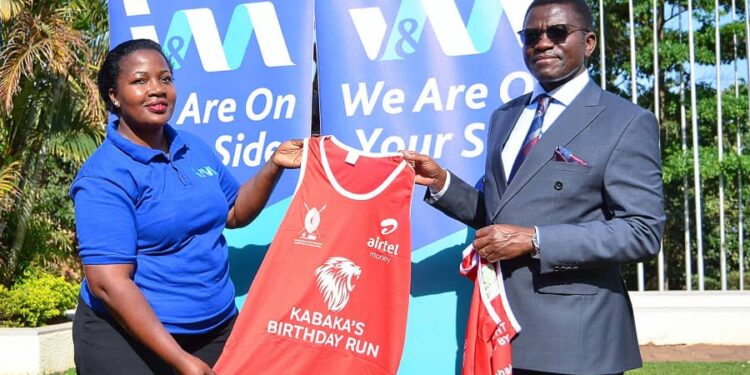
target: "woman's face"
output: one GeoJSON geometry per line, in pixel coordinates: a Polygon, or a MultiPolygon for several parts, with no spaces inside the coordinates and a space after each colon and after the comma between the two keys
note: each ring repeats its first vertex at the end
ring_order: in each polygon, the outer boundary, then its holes
{"type": "Polygon", "coordinates": [[[161,128],[172,117],[176,98],[176,94],[169,66],[161,54],[157,51],[149,49],[145,49],[132,52],[120,61],[120,73],[116,81],[116,89],[110,89],[109,95],[119,116],[120,121],[133,130],[149,131],[156,127],[161,128]]]}

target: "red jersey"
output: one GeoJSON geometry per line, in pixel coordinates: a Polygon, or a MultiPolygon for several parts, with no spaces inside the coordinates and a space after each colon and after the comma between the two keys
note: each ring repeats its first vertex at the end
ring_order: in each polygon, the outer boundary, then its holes
{"type": "Polygon", "coordinates": [[[215,367],[217,374],[396,374],[404,344],[410,284],[411,259],[410,210],[415,176],[414,169],[398,154],[370,154],[350,148],[328,136],[306,139],[298,185],[285,217],[251,286],[245,303],[223,352],[215,367]]]}
{"type": "Polygon", "coordinates": [[[464,375],[512,375],[511,346],[511,341],[521,328],[513,315],[505,295],[502,273],[498,263],[489,263],[480,258],[476,250],[471,245],[463,251],[463,258],[460,269],[461,273],[475,281],[471,305],[467,323],[462,373],[464,375]]]}

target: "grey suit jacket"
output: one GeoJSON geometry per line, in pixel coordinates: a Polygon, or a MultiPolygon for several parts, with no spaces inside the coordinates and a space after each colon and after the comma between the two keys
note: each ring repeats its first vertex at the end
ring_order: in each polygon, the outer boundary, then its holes
{"type": "Polygon", "coordinates": [[[654,257],[659,250],[665,219],[663,199],[658,125],[654,115],[590,82],[551,126],[524,161],[510,184],[506,183],[501,157],[502,149],[523,109],[530,99],[530,93],[505,104],[492,114],[483,193],[452,174],[448,191],[433,205],[453,218],[477,228],[496,223],[539,227],[541,260],[525,256],[501,263],[507,295],[512,309],[523,329],[512,343],[514,367],[547,372],[582,374],[609,374],[639,367],[641,363],[631,304],[620,273],[620,264],[642,261],[654,257]],[[588,166],[553,160],[553,154],[557,146],[563,146],[587,162],[588,166]]]}

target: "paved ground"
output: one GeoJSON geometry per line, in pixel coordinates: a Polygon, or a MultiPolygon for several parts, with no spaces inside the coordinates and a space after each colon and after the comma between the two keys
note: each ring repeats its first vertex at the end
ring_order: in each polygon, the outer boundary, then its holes
{"type": "Polygon", "coordinates": [[[709,345],[700,344],[698,345],[666,345],[662,346],[648,345],[641,346],[641,352],[644,362],[688,361],[691,362],[731,362],[746,361],[750,363],[750,346],[731,346],[709,345]]]}

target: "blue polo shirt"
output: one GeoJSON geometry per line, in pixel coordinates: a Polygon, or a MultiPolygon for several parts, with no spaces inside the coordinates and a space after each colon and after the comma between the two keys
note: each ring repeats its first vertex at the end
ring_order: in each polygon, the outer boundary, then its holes
{"type": "MultiPolygon", "coordinates": [[[[229,277],[227,244],[223,234],[229,209],[234,205],[240,185],[205,143],[189,133],[175,131],[171,126],[165,125],[164,132],[170,144],[169,156],[162,152],[134,144],[118,134],[116,121],[108,126],[106,139],[81,167],[69,191],[74,202],[79,252],[83,265],[131,264],[135,266],[133,279],[169,333],[194,334],[210,331],[236,314],[234,287],[229,277]]],[[[96,311],[106,315],[104,305],[89,291],[88,282],[84,279],[81,290],[82,300],[96,311]]]]}

